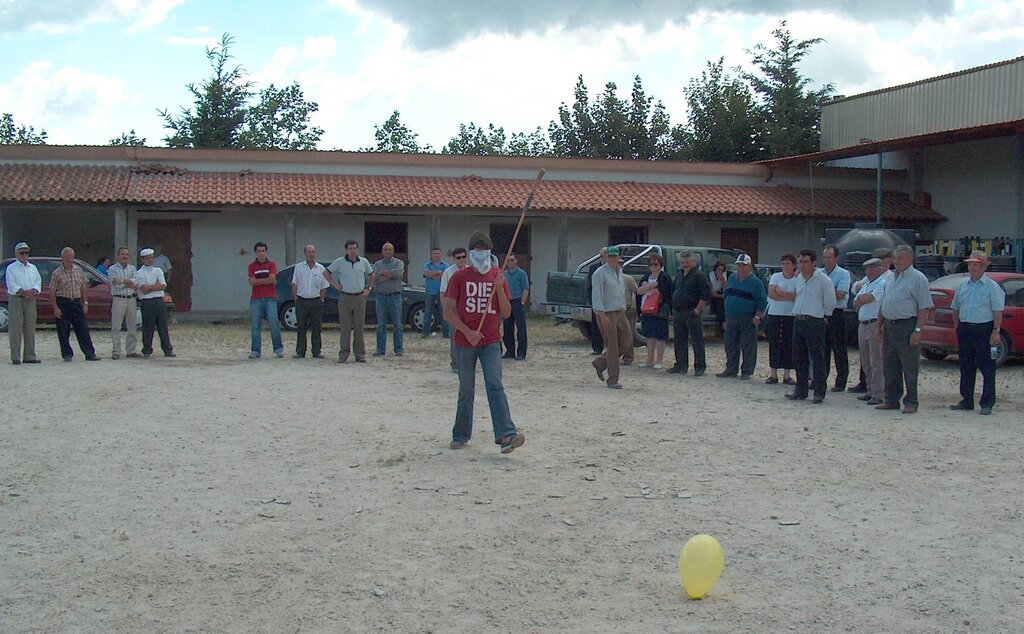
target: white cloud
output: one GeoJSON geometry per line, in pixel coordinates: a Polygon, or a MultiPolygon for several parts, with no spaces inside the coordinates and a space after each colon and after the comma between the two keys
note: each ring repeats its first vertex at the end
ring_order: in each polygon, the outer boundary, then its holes
{"type": "Polygon", "coordinates": [[[220,42],[219,38],[206,36],[199,37],[167,36],[162,39],[166,44],[211,48],[218,46],[220,42]]]}
{"type": "Polygon", "coordinates": [[[291,83],[293,74],[288,71],[299,55],[298,51],[291,47],[279,47],[273,53],[270,60],[263,65],[259,70],[251,75],[250,79],[258,84],[257,88],[263,88],[272,83],[279,86],[291,83]]]}
{"type": "Polygon", "coordinates": [[[334,57],[337,45],[334,36],[315,36],[306,38],[303,44],[303,57],[307,59],[324,59],[334,57]]]}
{"type": "Polygon", "coordinates": [[[185,0],[73,0],[51,1],[27,0],[3,0],[0,4],[0,33],[10,33],[26,30],[35,30],[57,34],[79,29],[92,24],[125,21],[133,21],[129,31],[149,28],[164,21],[173,9],[185,0]]]}

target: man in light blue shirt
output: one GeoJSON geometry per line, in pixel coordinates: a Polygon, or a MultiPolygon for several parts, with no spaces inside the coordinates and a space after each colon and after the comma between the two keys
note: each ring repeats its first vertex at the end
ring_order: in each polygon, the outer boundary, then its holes
{"type": "Polygon", "coordinates": [[[847,336],[845,325],[845,313],[851,287],[851,274],[838,264],[838,248],[834,245],[826,245],[822,252],[824,266],[822,270],[834,284],[835,307],[831,314],[826,316],[828,333],[828,339],[825,351],[824,379],[827,383],[833,356],[835,357],[836,379],[831,392],[843,392],[846,388],[849,372],[847,336]]]}
{"type": "Polygon", "coordinates": [[[951,305],[958,342],[961,402],[949,407],[953,410],[973,410],[976,373],[980,368],[983,379],[983,388],[980,404],[982,415],[989,415],[995,402],[995,375],[996,365],[990,347],[1000,345],[1000,330],[1005,301],[1005,293],[999,285],[984,274],[989,262],[988,254],[975,250],[967,260],[969,276],[957,289],[951,305]]]}
{"type": "Polygon", "coordinates": [[[526,311],[529,301],[530,283],[526,272],[518,266],[517,255],[511,254],[507,262],[507,269],[505,273],[505,279],[509,286],[511,299],[512,313],[509,317],[503,320],[503,344],[505,348],[504,358],[514,358],[518,360],[524,360],[527,352],[527,334],[526,311]]]}
{"type": "Polygon", "coordinates": [[[422,335],[425,339],[433,333],[435,313],[441,324],[443,337],[448,338],[449,334],[447,324],[441,317],[441,304],[440,300],[441,286],[441,278],[449,265],[442,260],[442,250],[436,247],[431,250],[431,259],[423,266],[423,273],[425,292],[424,313],[422,335]]]}

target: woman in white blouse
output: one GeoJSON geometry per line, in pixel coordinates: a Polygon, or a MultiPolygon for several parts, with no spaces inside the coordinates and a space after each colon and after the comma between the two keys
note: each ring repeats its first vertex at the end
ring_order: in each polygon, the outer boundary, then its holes
{"type": "Polygon", "coordinates": [[[797,283],[796,258],[792,253],[782,255],[781,262],[782,271],[771,275],[768,288],[768,306],[765,330],[769,345],[769,355],[770,377],[766,380],[767,384],[779,384],[778,372],[780,368],[784,370],[783,383],[791,385],[796,383],[789,375],[795,366],[793,356],[793,307],[796,296],[797,283]]]}

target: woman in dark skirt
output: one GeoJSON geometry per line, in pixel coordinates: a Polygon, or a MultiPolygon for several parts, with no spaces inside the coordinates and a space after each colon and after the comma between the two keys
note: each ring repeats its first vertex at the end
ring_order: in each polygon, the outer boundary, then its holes
{"type": "Polygon", "coordinates": [[[638,367],[652,367],[656,369],[661,369],[668,335],[669,313],[673,288],[672,280],[663,270],[663,258],[659,255],[655,254],[650,256],[650,274],[641,279],[641,284],[638,289],[638,294],[642,296],[641,305],[641,327],[643,336],[647,338],[647,360],[638,363],[638,367]],[[645,314],[642,308],[650,303],[650,297],[655,291],[659,294],[659,303],[657,312],[653,314],[645,314]]]}
{"type": "Polygon", "coordinates": [[[782,271],[771,276],[768,288],[768,306],[765,330],[769,345],[769,355],[770,377],[766,380],[767,384],[779,384],[778,371],[781,367],[784,371],[783,383],[788,384],[795,384],[789,373],[795,366],[793,356],[793,306],[796,295],[797,282],[796,259],[793,254],[787,253],[781,257],[782,271]]]}
{"type": "Polygon", "coordinates": [[[727,282],[726,265],[720,260],[715,262],[709,274],[709,279],[711,287],[711,307],[716,319],[716,322],[721,329],[725,320],[724,303],[724,289],[727,282]]]}

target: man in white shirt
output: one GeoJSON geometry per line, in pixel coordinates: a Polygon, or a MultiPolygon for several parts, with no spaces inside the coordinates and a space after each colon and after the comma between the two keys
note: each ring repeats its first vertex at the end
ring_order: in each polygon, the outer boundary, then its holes
{"type": "Polygon", "coordinates": [[[813,403],[818,404],[823,402],[826,390],[826,375],[823,370],[826,366],[826,331],[825,316],[833,313],[836,301],[835,285],[824,272],[816,267],[816,253],[810,249],[800,250],[797,260],[799,271],[795,300],[793,305],[794,323],[794,355],[797,383],[793,393],[786,394],[786,398],[792,400],[805,400],[808,395],[808,377],[810,370],[809,363],[813,363],[815,370],[813,381],[813,403]]]}
{"type": "Polygon", "coordinates": [[[161,348],[165,357],[175,357],[168,330],[168,321],[164,299],[166,283],[163,271],[154,266],[155,251],[151,248],[144,248],[140,253],[143,266],[137,270],[133,279],[134,287],[137,291],[142,314],[142,348],[143,358],[150,358],[153,352],[153,342],[154,330],[159,334],[161,348]]]}
{"type": "Polygon", "coordinates": [[[359,245],[355,240],[350,239],[345,242],[345,255],[336,259],[327,269],[336,281],[331,283],[339,293],[338,307],[340,330],[340,346],[338,362],[345,363],[354,347],[356,363],[366,363],[364,331],[366,306],[366,299],[373,286],[375,279],[372,267],[366,258],[359,255],[358,251],[359,245]]]}
{"type": "Polygon", "coordinates": [[[12,364],[19,365],[23,362],[29,364],[37,364],[41,362],[35,355],[35,329],[37,317],[36,298],[41,292],[41,278],[37,268],[29,262],[30,246],[24,242],[19,242],[15,247],[16,261],[8,265],[5,274],[5,283],[9,296],[8,313],[9,317],[8,330],[12,364]]]}
{"type": "Polygon", "coordinates": [[[853,306],[858,312],[859,327],[858,338],[861,367],[864,373],[867,392],[858,396],[858,400],[865,401],[871,406],[883,403],[885,382],[883,366],[882,343],[877,336],[877,321],[887,279],[882,270],[882,259],[872,258],[863,263],[866,275],[855,297],[853,306]]]}
{"type": "Polygon", "coordinates": [[[331,278],[325,267],[317,262],[315,245],[309,244],[304,247],[305,262],[295,265],[291,285],[296,308],[297,326],[297,336],[295,358],[305,358],[307,343],[306,335],[308,329],[311,333],[312,355],[314,359],[323,359],[321,334],[324,297],[331,282],[331,278]]]}
{"type": "MultiPolygon", "coordinates": [[[[445,295],[452,275],[457,271],[467,266],[467,260],[468,254],[466,249],[462,247],[453,248],[452,255],[456,263],[446,268],[440,279],[440,294],[442,305],[442,315],[445,315],[445,295]]],[[[458,374],[456,359],[454,337],[450,336],[450,365],[452,373],[458,374]]],[[[450,323],[448,326],[449,332],[453,332],[450,323]]]]}
{"type": "Polygon", "coordinates": [[[128,358],[137,358],[141,356],[136,350],[137,344],[137,330],[136,313],[137,308],[136,295],[133,279],[137,270],[135,266],[130,263],[130,249],[126,246],[122,246],[118,249],[117,262],[108,268],[108,274],[111,284],[112,303],[111,310],[111,335],[113,344],[112,359],[116,360],[120,358],[122,350],[121,341],[121,328],[123,323],[126,329],[125,338],[125,347],[128,358]]]}
{"type": "Polygon", "coordinates": [[[169,283],[172,268],[173,268],[171,261],[162,251],[162,244],[154,244],[152,248],[155,252],[153,266],[159,269],[164,273],[165,283],[169,283]]]}

